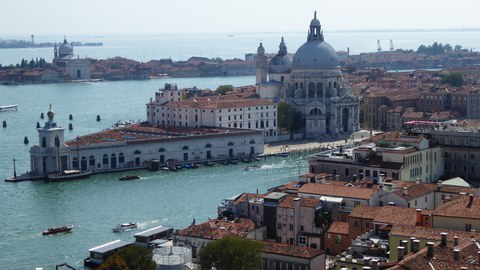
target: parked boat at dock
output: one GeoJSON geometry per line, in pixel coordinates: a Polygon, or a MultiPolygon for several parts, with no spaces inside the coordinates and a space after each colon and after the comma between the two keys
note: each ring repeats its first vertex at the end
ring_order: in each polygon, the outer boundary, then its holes
{"type": "Polygon", "coordinates": [[[248,171],[251,170],[259,169],[262,167],[258,165],[249,165],[251,166],[247,166],[243,169],[248,171]]]}
{"type": "Polygon", "coordinates": [[[52,227],[47,229],[42,232],[43,235],[55,234],[65,232],[69,232],[73,229],[74,225],[65,225],[67,226],[56,227],[52,227]]]}
{"type": "Polygon", "coordinates": [[[140,176],[134,175],[125,175],[117,178],[121,181],[126,181],[140,179],[140,176]]]}
{"type": "Polygon", "coordinates": [[[50,182],[55,182],[71,180],[78,179],[88,178],[92,173],[90,170],[86,171],[74,170],[64,170],[63,172],[59,173],[51,173],[46,176],[45,181],[50,182]]]}
{"type": "Polygon", "coordinates": [[[137,224],[133,222],[132,223],[128,223],[118,224],[116,227],[112,228],[113,232],[120,232],[129,229],[137,228],[137,224]]]}

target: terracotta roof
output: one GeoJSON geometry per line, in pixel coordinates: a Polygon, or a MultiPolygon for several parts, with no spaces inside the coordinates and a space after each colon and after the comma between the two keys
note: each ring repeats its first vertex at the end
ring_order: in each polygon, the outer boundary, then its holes
{"type": "Polygon", "coordinates": [[[373,220],[377,216],[381,209],[381,207],[373,206],[361,205],[357,205],[354,209],[349,215],[349,217],[360,218],[368,219],[372,219],[373,220]]]}
{"type": "Polygon", "coordinates": [[[201,238],[208,239],[221,239],[226,236],[231,235],[237,235],[243,237],[245,237],[247,233],[255,229],[255,225],[253,221],[248,219],[240,218],[234,221],[230,221],[214,219],[197,225],[189,226],[188,228],[178,231],[178,235],[201,238]]]}
{"type": "Polygon", "coordinates": [[[275,105],[272,101],[264,99],[216,99],[212,97],[209,101],[207,98],[195,98],[196,102],[194,100],[176,101],[170,101],[162,105],[166,107],[185,108],[213,109],[219,109],[238,108],[245,107],[262,106],[275,105]]]}
{"type": "Polygon", "coordinates": [[[274,254],[283,255],[308,259],[312,259],[320,255],[324,254],[323,250],[308,248],[310,247],[297,246],[279,243],[268,242],[264,242],[264,248],[263,253],[269,253],[274,254]]]}
{"type": "Polygon", "coordinates": [[[472,239],[480,239],[480,233],[468,232],[451,230],[435,228],[417,226],[403,225],[394,225],[390,231],[390,235],[393,235],[405,237],[414,237],[418,239],[423,239],[435,241],[441,241],[441,233],[447,233],[447,239],[449,242],[453,242],[456,235],[460,243],[468,242],[472,239]]]}
{"type": "Polygon", "coordinates": [[[416,225],[416,220],[417,222],[416,215],[416,209],[412,208],[406,208],[394,206],[383,206],[380,211],[373,221],[375,223],[381,223],[394,225],[398,224],[405,225],[416,225]]]}
{"type": "Polygon", "coordinates": [[[472,187],[468,187],[449,185],[443,184],[441,187],[437,188],[436,192],[448,193],[461,194],[459,193],[473,194],[479,189],[477,188],[472,187]]]}
{"type": "MultiPolygon", "coordinates": [[[[300,205],[301,207],[314,208],[318,207],[320,204],[320,200],[318,199],[304,198],[300,198],[300,205]]],[[[293,196],[289,196],[283,200],[282,201],[278,206],[278,207],[289,208],[294,208],[294,199],[297,198],[293,196]]]]}
{"type": "Polygon", "coordinates": [[[332,223],[327,231],[327,233],[338,234],[348,235],[349,233],[349,226],[347,222],[340,222],[336,221],[332,223]]]}
{"type": "Polygon", "coordinates": [[[407,201],[411,201],[412,200],[423,196],[433,192],[437,189],[437,184],[421,183],[420,184],[416,184],[408,187],[406,187],[407,195],[404,194],[404,190],[402,189],[393,192],[393,193],[407,201]]]}
{"type": "Polygon", "coordinates": [[[163,139],[169,139],[190,138],[191,140],[192,135],[196,136],[222,134],[238,134],[246,131],[246,130],[231,128],[196,128],[173,126],[159,126],[141,123],[143,124],[134,124],[123,127],[118,127],[95,133],[80,136],[76,139],[65,142],[66,145],[70,147],[97,144],[109,144],[121,142],[126,142],[128,143],[144,141],[153,141],[163,139]]]}
{"type": "Polygon", "coordinates": [[[470,202],[470,195],[461,195],[454,198],[449,202],[447,202],[441,205],[434,211],[433,210],[432,216],[440,216],[462,218],[476,219],[480,219],[480,198],[473,195],[470,202]]]}
{"type": "Polygon", "coordinates": [[[368,200],[372,198],[377,190],[366,188],[362,188],[345,186],[335,185],[330,185],[315,183],[306,183],[299,189],[299,193],[304,193],[309,194],[330,196],[339,197],[343,197],[368,200]]]}

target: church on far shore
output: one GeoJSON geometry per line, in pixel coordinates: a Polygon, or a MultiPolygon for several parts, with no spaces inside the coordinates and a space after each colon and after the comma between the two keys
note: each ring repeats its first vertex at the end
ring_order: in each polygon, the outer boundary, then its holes
{"type": "Polygon", "coordinates": [[[91,64],[89,59],[87,58],[80,59],[79,56],[75,57],[73,45],[68,43],[66,37],[65,37],[63,42],[58,48],[56,43],[54,49],[54,53],[53,64],[57,67],[65,69],[65,73],[66,79],[73,80],[87,80],[91,78],[91,64]]]}
{"type": "Polygon", "coordinates": [[[259,97],[265,99],[269,99],[276,103],[284,101],[300,112],[305,122],[305,137],[310,138],[315,138],[328,134],[348,134],[359,130],[359,97],[353,95],[349,84],[343,79],[337,54],[333,48],[324,40],[323,30],[315,12],[314,17],[310,23],[307,40],[296,52],[293,56],[287,53],[287,48],[282,36],[278,53],[268,62],[263,43],[259,45],[255,58],[256,64],[256,86],[259,97]]]}

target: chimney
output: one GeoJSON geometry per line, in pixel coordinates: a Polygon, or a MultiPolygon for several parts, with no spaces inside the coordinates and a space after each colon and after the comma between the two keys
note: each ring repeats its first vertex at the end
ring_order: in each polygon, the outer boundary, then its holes
{"type": "Polygon", "coordinates": [[[441,188],[442,186],[442,180],[438,180],[437,185],[438,188],[441,188]]]}
{"type": "Polygon", "coordinates": [[[382,172],[380,175],[379,173],[379,184],[382,184],[384,182],[385,176],[382,172]]]}
{"type": "Polygon", "coordinates": [[[412,253],[415,253],[419,251],[420,241],[421,240],[416,240],[418,239],[414,240],[413,240],[411,244],[411,249],[412,253]]]}
{"type": "Polygon", "coordinates": [[[434,243],[432,242],[427,242],[427,257],[432,258],[434,257],[434,243]]]}
{"type": "Polygon", "coordinates": [[[454,248],[454,259],[455,261],[459,261],[460,259],[460,249],[456,248],[454,248]]]}
{"type": "Polygon", "coordinates": [[[454,236],[454,246],[458,246],[458,236],[454,236]]]}
{"type": "Polygon", "coordinates": [[[469,194],[469,205],[470,207],[473,202],[474,196],[473,194],[469,194]]]}
{"type": "Polygon", "coordinates": [[[397,247],[398,253],[398,261],[400,261],[404,258],[405,252],[405,247],[401,246],[399,246],[397,247]]]}
{"type": "Polygon", "coordinates": [[[321,178],[321,182],[322,184],[326,184],[326,179],[325,178],[321,178]]]}
{"type": "Polygon", "coordinates": [[[416,209],[416,223],[417,225],[421,225],[422,223],[422,209],[416,209]]]}
{"type": "Polygon", "coordinates": [[[336,175],[335,178],[335,180],[340,181],[340,175],[336,175]]]}
{"type": "Polygon", "coordinates": [[[374,270],[379,270],[378,265],[378,259],[373,259],[371,262],[371,269],[374,270]]]}
{"type": "Polygon", "coordinates": [[[447,243],[447,235],[449,235],[445,232],[442,232],[441,235],[441,247],[446,247],[447,243]]]}
{"type": "Polygon", "coordinates": [[[371,270],[372,268],[368,266],[365,266],[361,269],[364,270],[371,270]]]}
{"type": "Polygon", "coordinates": [[[480,251],[477,251],[477,262],[480,262],[480,251]]]}
{"type": "Polygon", "coordinates": [[[391,206],[395,206],[395,203],[393,202],[388,202],[388,205],[391,206]]]}
{"type": "Polygon", "coordinates": [[[420,178],[416,178],[415,182],[416,184],[420,184],[421,183],[421,179],[420,178]]]}
{"type": "Polygon", "coordinates": [[[404,196],[408,196],[408,191],[407,187],[403,187],[403,194],[404,196]]]}
{"type": "Polygon", "coordinates": [[[298,198],[294,198],[294,200],[293,198],[294,204],[295,209],[299,209],[300,205],[300,201],[301,199],[297,197],[298,198]]]}

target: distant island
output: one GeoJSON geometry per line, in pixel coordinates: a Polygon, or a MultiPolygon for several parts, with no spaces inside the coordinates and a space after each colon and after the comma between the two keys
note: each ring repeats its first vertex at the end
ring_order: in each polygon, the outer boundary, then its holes
{"type": "MultiPolygon", "coordinates": [[[[0,49],[19,48],[37,48],[54,47],[56,43],[52,42],[35,43],[30,41],[22,40],[8,40],[0,39],[0,49]]],[[[103,42],[89,42],[85,43],[79,42],[71,42],[71,45],[74,46],[78,47],[83,46],[103,46],[103,42]]]]}

